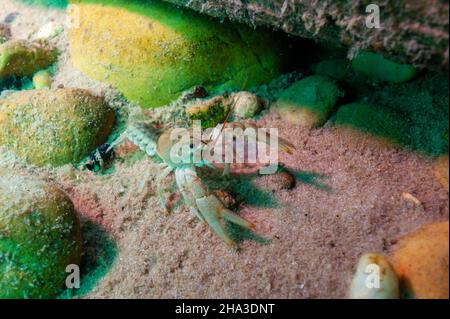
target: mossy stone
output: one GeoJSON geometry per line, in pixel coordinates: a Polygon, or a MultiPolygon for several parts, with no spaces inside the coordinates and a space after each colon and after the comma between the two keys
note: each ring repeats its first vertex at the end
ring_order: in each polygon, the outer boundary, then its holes
{"type": "Polygon", "coordinates": [[[13,171],[7,171],[0,169],[0,298],[50,298],[56,296],[64,286],[66,275],[66,267],[72,264],[79,265],[81,257],[81,244],[80,225],[72,203],[62,191],[42,181],[30,176],[13,171]]]}
{"type": "Polygon", "coordinates": [[[217,96],[205,101],[199,101],[194,104],[187,107],[185,112],[192,121],[201,121],[202,128],[209,128],[216,127],[218,124],[223,123],[229,110],[230,104],[229,99],[223,96],[217,96]]]}
{"type": "Polygon", "coordinates": [[[395,63],[379,54],[363,51],[358,53],[356,57],[352,61],[352,66],[354,71],[364,75],[376,81],[381,81],[399,83],[408,81],[414,78],[418,71],[411,65],[395,63]]]}
{"type": "Polygon", "coordinates": [[[378,137],[390,143],[399,144],[397,143],[404,144],[408,142],[409,134],[409,129],[408,124],[403,115],[387,108],[361,103],[352,103],[340,107],[336,113],[333,120],[334,124],[339,127],[343,127],[369,134],[375,137],[378,137]]]}
{"type": "Polygon", "coordinates": [[[56,53],[54,50],[44,43],[33,43],[22,40],[10,40],[0,45],[0,80],[7,77],[12,76],[20,77],[33,75],[37,71],[45,68],[52,64],[56,61],[56,53]]]}
{"type": "Polygon", "coordinates": [[[31,163],[40,166],[49,164],[55,166],[78,162],[95,148],[105,142],[114,124],[115,115],[101,97],[94,96],[85,90],[68,88],[51,91],[47,89],[43,90],[32,90],[13,93],[4,99],[0,99],[0,144],[6,146],[17,155],[26,159],[31,163]]]}
{"type": "Polygon", "coordinates": [[[69,33],[71,59],[74,66],[92,78],[109,83],[118,88],[126,98],[146,108],[162,106],[178,98],[182,92],[195,86],[202,85],[209,89],[226,86],[241,89],[269,81],[282,73],[282,64],[277,40],[271,31],[265,30],[258,32],[245,26],[222,22],[158,1],[120,0],[111,1],[99,0],[71,0],[68,9],[69,14],[73,21],[69,33]]]}
{"type": "Polygon", "coordinates": [[[341,58],[333,58],[331,59],[326,59],[314,64],[311,68],[314,73],[318,75],[328,76],[333,79],[340,81],[345,81],[351,79],[353,75],[349,64],[348,60],[341,58]]]}
{"type": "Polygon", "coordinates": [[[325,76],[318,75],[314,75],[298,81],[284,91],[275,104],[275,108],[282,118],[288,122],[308,128],[315,128],[324,124],[329,118],[337,102],[339,94],[339,90],[333,80],[325,76]]]}

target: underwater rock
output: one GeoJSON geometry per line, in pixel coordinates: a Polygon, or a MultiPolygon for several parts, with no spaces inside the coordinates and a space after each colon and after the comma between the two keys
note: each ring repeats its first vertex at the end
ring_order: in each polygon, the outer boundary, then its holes
{"type": "Polygon", "coordinates": [[[317,42],[325,43],[335,47],[348,47],[350,55],[361,48],[378,52],[386,56],[390,56],[401,63],[407,63],[422,67],[448,69],[449,37],[448,33],[449,15],[449,2],[440,0],[414,1],[403,0],[399,1],[391,1],[385,7],[380,4],[381,18],[381,28],[375,29],[367,26],[366,21],[374,22],[373,13],[378,6],[376,2],[370,2],[363,0],[342,1],[276,0],[248,0],[244,1],[228,0],[165,0],[218,18],[241,22],[253,26],[265,26],[281,30],[295,36],[312,39],[317,42]]]}
{"type": "Polygon", "coordinates": [[[399,241],[398,246],[392,257],[394,268],[402,281],[407,297],[421,299],[449,299],[449,222],[443,222],[426,225],[414,232],[408,235],[399,241]]]}
{"type": "Polygon", "coordinates": [[[200,120],[203,128],[210,128],[216,126],[224,121],[230,106],[230,100],[224,96],[217,96],[207,100],[198,102],[191,105],[186,108],[186,113],[191,120],[200,120]]]}
{"type": "Polygon", "coordinates": [[[44,42],[30,42],[22,40],[10,40],[0,45],[0,79],[10,76],[16,76],[20,77],[25,76],[30,76],[37,71],[47,67],[56,61],[56,51],[44,42]]]}
{"type": "Polygon", "coordinates": [[[51,87],[52,79],[50,73],[47,71],[43,70],[36,73],[33,77],[33,82],[35,89],[40,89],[49,88],[51,87]]]}
{"type": "Polygon", "coordinates": [[[311,68],[314,74],[326,76],[339,81],[343,81],[347,80],[352,76],[350,66],[348,60],[344,59],[335,58],[333,59],[327,59],[314,64],[311,68]]]}
{"type": "Polygon", "coordinates": [[[54,38],[60,34],[64,31],[64,27],[60,24],[54,21],[52,21],[43,25],[33,36],[33,38],[39,40],[39,39],[44,40],[50,40],[54,38]]]}
{"type": "Polygon", "coordinates": [[[94,96],[86,90],[66,88],[53,91],[49,90],[32,90],[13,93],[0,101],[0,144],[5,145],[17,155],[27,159],[30,163],[41,166],[48,164],[55,166],[78,162],[96,147],[104,143],[112,128],[115,118],[114,113],[108,106],[101,97],[94,96]]]}
{"type": "Polygon", "coordinates": [[[413,66],[404,64],[399,64],[385,58],[379,54],[368,52],[359,52],[356,57],[352,61],[352,67],[355,72],[362,74],[373,80],[397,83],[405,82],[414,78],[418,71],[413,66]]]}
{"type": "Polygon", "coordinates": [[[326,123],[336,104],[338,98],[339,92],[338,88],[334,82],[326,76],[314,75],[298,81],[283,92],[274,107],[278,113],[285,121],[308,128],[316,128],[326,123]]]}
{"type": "Polygon", "coordinates": [[[231,104],[234,105],[234,113],[237,117],[245,119],[251,118],[255,116],[261,109],[262,105],[262,101],[254,94],[249,92],[241,91],[231,96],[231,104]]]}
{"type": "Polygon", "coordinates": [[[446,155],[438,158],[435,162],[435,175],[437,179],[448,193],[449,191],[449,157],[450,156],[446,155]]]}
{"type": "Polygon", "coordinates": [[[279,75],[282,70],[280,53],[277,49],[277,40],[270,31],[255,32],[251,28],[213,20],[190,11],[179,10],[169,4],[155,1],[150,2],[117,0],[111,5],[105,0],[73,0],[69,6],[68,11],[74,23],[69,31],[70,51],[73,65],[89,76],[97,80],[107,82],[119,89],[127,99],[146,108],[162,106],[178,98],[183,91],[198,85],[204,85],[208,90],[215,87],[240,89],[269,81],[279,75]]]}
{"type": "Polygon", "coordinates": [[[11,35],[11,31],[8,25],[0,23],[0,44],[4,43],[5,42],[10,39],[11,35]]]}
{"type": "Polygon", "coordinates": [[[63,289],[66,277],[70,274],[65,272],[68,265],[79,265],[81,258],[81,245],[80,224],[72,203],[62,191],[34,177],[14,171],[7,171],[0,168],[0,298],[52,298],[63,289]]]}
{"type": "Polygon", "coordinates": [[[399,288],[399,280],[391,264],[384,256],[374,253],[368,253],[361,256],[357,264],[355,273],[351,283],[349,295],[350,299],[397,299],[400,297],[399,288]]]}
{"type": "Polygon", "coordinates": [[[389,145],[403,143],[407,143],[406,139],[408,138],[408,124],[403,115],[387,108],[380,107],[362,103],[352,103],[340,107],[334,116],[333,121],[336,126],[347,130],[352,133],[364,133],[376,138],[384,144],[389,145]]]}
{"type": "Polygon", "coordinates": [[[293,175],[286,171],[282,171],[275,174],[269,175],[264,175],[258,178],[265,180],[265,184],[267,185],[267,190],[272,192],[276,192],[284,190],[289,190],[293,189],[296,185],[296,181],[294,176],[293,175]]]}

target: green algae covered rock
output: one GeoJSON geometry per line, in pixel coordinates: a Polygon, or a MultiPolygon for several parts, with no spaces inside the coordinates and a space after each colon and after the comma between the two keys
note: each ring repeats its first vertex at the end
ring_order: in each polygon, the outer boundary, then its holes
{"type": "Polygon", "coordinates": [[[105,142],[114,124],[115,115],[101,97],[94,96],[85,90],[68,88],[52,91],[47,89],[16,92],[0,100],[0,145],[4,145],[19,156],[27,159],[30,163],[41,166],[48,164],[55,166],[78,162],[96,147],[105,142]]]}
{"type": "Polygon", "coordinates": [[[393,143],[407,144],[409,137],[409,129],[408,122],[402,114],[384,107],[380,107],[362,103],[352,103],[340,107],[334,117],[333,121],[336,126],[346,128],[357,131],[366,133],[393,143]]]}
{"type": "Polygon", "coordinates": [[[71,0],[68,11],[73,21],[69,34],[71,59],[74,66],[94,79],[107,82],[118,88],[126,98],[147,108],[162,106],[178,98],[182,92],[197,85],[202,85],[210,89],[219,87],[243,89],[267,82],[279,75],[283,70],[277,40],[271,31],[263,30],[258,32],[247,27],[211,19],[158,1],[140,1],[71,0]]]}
{"type": "Polygon", "coordinates": [[[327,121],[335,106],[339,95],[339,90],[334,81],[325,76],[315,75],[303,79],[298,81],[284,91],[279,98],[275,105],[275,108],[282,118],[288,122],[308,128],[315,128],[321,126],[327,121]]]}
{"type": "Polygon", "coordinates": [[[352,78],[353,75],[350,68],[348,60],[341,58],[333,58],[329,59],[326,59],[312,65],[312,72],[318,75],[328,76],[333,79],[340,81],[346,81],[352,78]]]}
{"type": "Polygon", "coordinates": [[[10,40],[0,45],[0,80],[9,76],[16,76],[20,77],[25,76],[30,76],[37,71],[45,68],[52,64],[56,61],[56,51],[44,43],[33,43],[22,40],[10,40]]]}
{"type": "Polygon", "coordinates": [[[224,96],[217,96],[207,100],[202,100],[190,105],[186,109],[186,113],[192,121],[201,121],[202,128],[211,128],[216,126],[221,123],[223,123],[225,119],[230,107],[230,103],[229,99],[224,96]]]}
{"type": "Polygon", "coordinates": [[[62,191],[42,181],[30,176],[13,171],[6,171],[0,168],[0,298],[49,298],[53,297],[64,288],[67,266],[72,264],[79,265],[81,257],[81,238],[79,221],[71,202],[62,191]]]}
{"type": "Polygon", "coordinates": [[[399,83],[408,81],[414,78],[418,71],[413,66],[409,65],[396,63],[383,57],[382,55],[370,52],[363,52],[365,51],[359,53],[352,61],[352,66],[354,71],[360,74],[362,74],[376,81],[381,81],[399,83]]]}

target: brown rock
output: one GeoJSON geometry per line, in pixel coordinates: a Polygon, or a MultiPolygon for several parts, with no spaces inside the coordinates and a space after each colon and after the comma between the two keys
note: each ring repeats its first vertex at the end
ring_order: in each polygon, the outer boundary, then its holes
{"type": "Polygon", "coordinates": [[[286,171],[283,171],[272,175],[268,175],[261,177],[267,179],[268,191],[277,192],[277,191],[288,190],[292,189],[295,187],[296,183],[295,179],[293,175],[286,171]]]}
{"type": "Polygon", "coordinates": [[[412,233],[400,240],[398,249],[393,254],[393,264],[396,271],[403,283],[407,294],[418,299],[449,299],[449,222],[441,222],[427,225],[412,233]]]}

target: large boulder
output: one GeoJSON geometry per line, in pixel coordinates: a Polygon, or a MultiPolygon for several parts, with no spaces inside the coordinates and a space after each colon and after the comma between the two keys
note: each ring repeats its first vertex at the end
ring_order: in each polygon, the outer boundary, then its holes
{"type": "Polygon", "coordinates": [[[72,203],[62,191],[34,177],[14,171],[6,171],[0,168],[0,298],[53,298],[64,286],[66,277],[70,274],[66,273],[66,266],[80,264],[82,246],[79,221],[72,203]]]}
{"type": "Polygon", "coordinates": [[[68,9],[72,22],[69,34],[71,59],[74,66],[92,78],[109,83],[116,87],[130,100],[148,108],[162,106],[177,98],[184,91],[198,85],[203,85],[209,88],[220,86],[224,88],[247,88],[270,80],[279,75],[282,69],[280,54],[277,48],[277,40],[269,30],[256,32],[248,27],[215,21],[192,12],[175,8],[163,2],[151,1],[146,2],[117,0],[113,2],[100,0],[72,0],[68,9]]]}
{"type": "Polygon", "coordinates": [[[41,166],[48,164],[55,166],[78,162],[96,147],[105,142],[113,126],[115,117],[113,112],[101,97],[94,96],[86,90],[66,88],[53,91],[47,89],[16,92],[0,100],[0,144],[5,146],[17,155],[26,159],[33,164],[41,166]]]}
{"type": "Polygon", "coordinates": [[[448,69],[449,31],[449,2],[440,0],[416,1],[405,0],[391,1],[387,4],[379,3],[380,23],[379,28],[371,28],[367,26],[366,21],[375,21],[371,17],[375,11],[373,5],[378,3],[364,0],[341,1],[321,0],[317,1],[303,0],[292,0],[288,1],[274,0],[248,0],[244,1],[228,0],[164,0],[172,3],[223,19],[229,19],[251,25],[259,25],[279,29],[293,35],[313,39],[329,45],[344,46],[349,47],[350,54],[362,49],[378,52],[401,63],[412,64],[419,67],[448,69]]]}

